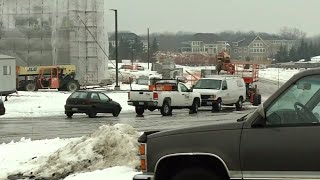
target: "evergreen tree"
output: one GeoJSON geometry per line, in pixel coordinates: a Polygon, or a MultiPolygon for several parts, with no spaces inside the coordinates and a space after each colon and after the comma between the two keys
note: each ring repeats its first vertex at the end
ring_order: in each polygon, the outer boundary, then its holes
{"type": "Polygon", "coordinates": [[[150,48],[150,60],[151,62],[155,62],[156,61],[155,56],[156,52],[160,51],[159,50],[159,45],[157,40],[155,36],[155,38],[153,40],[152,44],[150,48]]]}
{"type": "Polygon", "coordinates": [[[289,58],[288,54],[289,56],[289,54],[287,50],[287,47],[282,45],[281,45],[280,49],[276,55],[276,58],[277,62],[286,62],[290,61],[289,58]]]}
{"type": "Polygon", "coordinates": [[[157,40],[155,36],[155,38],[153,40],[151,47],[150,46],[151,52],[152,54],[157,53],[155,52],[159,51],[159,45],[157,40]]]}
{"type": "Polygon", "coordinates": [[[294,47],[292,47],[289,52],[289,57],[288,57],[290,61],[295,61],[299,60],[299,59],[297,55],[297,49],[294,47]]]}
{"type": "Polygon", "coordinates": [[[119,56],[119,60],[128,59],[130,59],[130,51],[131,47],[129,41],[123,38],[121,38],[119,43],[118,52],[119,56]]]}
{"type": "Polygon", "coordinates": [[[135,37],[134,42],[132,44],[131,49],[131,53],[134,53],[134,57],[137,58],[141,59],[143,51],[143,44],[139,38],[137,37],[135,37]]]}

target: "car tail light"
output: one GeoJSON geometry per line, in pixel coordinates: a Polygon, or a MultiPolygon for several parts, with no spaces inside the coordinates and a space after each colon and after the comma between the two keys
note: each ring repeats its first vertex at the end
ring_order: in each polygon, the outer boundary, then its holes
{"type": "Polygon", "coordinates": [[[128,99],[130,99],[130,92],[128,92],[128,99]]]}
{"type": "Polygon", "coordinates": [[[146,156],[147,158],[146,153],[147,152],[146,149],[147,151],[146,147],[147,145],[145,143],[141,143],[139,147],[140,159],[140,164],[142,172],[146,172],[147,170],[147,161],[146,156]]]}
{"type": "Polygon", "coordinates": [[[158,93],[157,92],[153,92],[153,98],[154,100],[158,100],[158,93]]]}

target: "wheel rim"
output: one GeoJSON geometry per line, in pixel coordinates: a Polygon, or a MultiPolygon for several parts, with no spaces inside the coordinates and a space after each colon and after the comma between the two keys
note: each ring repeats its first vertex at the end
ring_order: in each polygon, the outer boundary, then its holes
{"type": "Polygon", "coordinates": [[[71,83],[71,85],[70,83],[68,87],[69,91],[76,91],[77,89],[77,85],[75,83],[71,83]]]}
{"type": "Polygon", "coordinates": [[[196,103],[195,106],[195,110],[198,111],[199,105],[198,107],[198,103],[196,103]]]}
{"type": "Polygon", "coordinates": [[[219,110],[221,110],[221,102],[219,102],[218,105],[219,110]]]}
{"type": "Polygon", "coordinates": [[[243,104],[241,98],[239,102],[239,107],[241,108],[243,104]]]}
{"type": "Polygon", "coordinates": [[[167,113],[169,112],[169,107],[170,106],[166,105],[164,107],[164,112],[167,113]]]}
{"type": "Polygon", "coordinates": [[[29,91],[34,91],[35,89],[35,85],[33,84],[28,84],[26,88],[28,92],[29,91]]]}

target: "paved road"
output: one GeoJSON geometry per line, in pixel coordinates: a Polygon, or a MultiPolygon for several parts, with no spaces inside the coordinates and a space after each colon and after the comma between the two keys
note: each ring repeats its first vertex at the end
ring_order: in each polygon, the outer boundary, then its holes
{"type": "MultiPolygon", "coordinates": [[[[139,131],[171,129],[186,126],[190,126],[209,123],[213,121],[218,121],[235,120],[246,114],[254,109],[252,106],[246,106],[244,111],[238,112],[234,111],[234,107],[225,108],[221,113],[212,113],[208,109],[200,111],[198,114],[189,115],[187,110],[174,110],[174,113],[172,117],[162,117],[159,112],[147,112],[143,118],[139,117],[135,117],[135,113],[123,113],[117,118],[115,118],[110,115],[103,115],[93,119],[91,119],[83,115],[77,115],[70,119],[66,118],[65,116],[57,117],[24,118],[0,119],[0,143],[20,140],[22,137],[36,139],[54,138],[58,137],[63,138],[77,137],[89,134],[95,131],[99,126],[108,124],[123,123],[129,124],[136,128],[139,131]]],[[[275,91],[278,89],[277,83],[273,83],[263,80],[257,84],[263,97],[268,97],[275,91]]]]}
{"type": "Polygon", "coordinates": [[[115,118],[108,114],[99,116],[97,118],[91,119],[84,115],[76,115],[71,119],[64,117],[51,117],[29,118],[23,118],[1,119],[0,124],[0,143],[5,142],[9,142],[12,140],[16,141],[21,139],[21,137],[36,139],[54,138],[57,137],[64,138],[77,137],[89,134],[95,131],[99,126],[108,124],[123,123],[131,125],[140,131],[155,130],[161,130],[173,128],[203,124],[212,122],[213,121],[230,120],[235,120],[239,118],[252,110],[252,109],[248,108],[243,111],[232,113],[235,108],[226,108],[223,112],[217,113],[211,113],[211,111],[205,110],[207,111],[202,110],[197,114],[189,115],[187,110],[175,110],[172,117],[162,117],[159,112],[147,112],[144,117],[135,117],[135,113],[122,113],[119,117],[115,118]]]}

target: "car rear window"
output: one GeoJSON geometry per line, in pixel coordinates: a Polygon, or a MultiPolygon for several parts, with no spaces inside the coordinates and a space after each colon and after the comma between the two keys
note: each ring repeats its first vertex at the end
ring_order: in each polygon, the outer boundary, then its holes
{"type": "Polygon", "coordinates": [[[69,97],[71,98],[86,99],[87,97],[87,92],[75,92],[69,97]]]}

